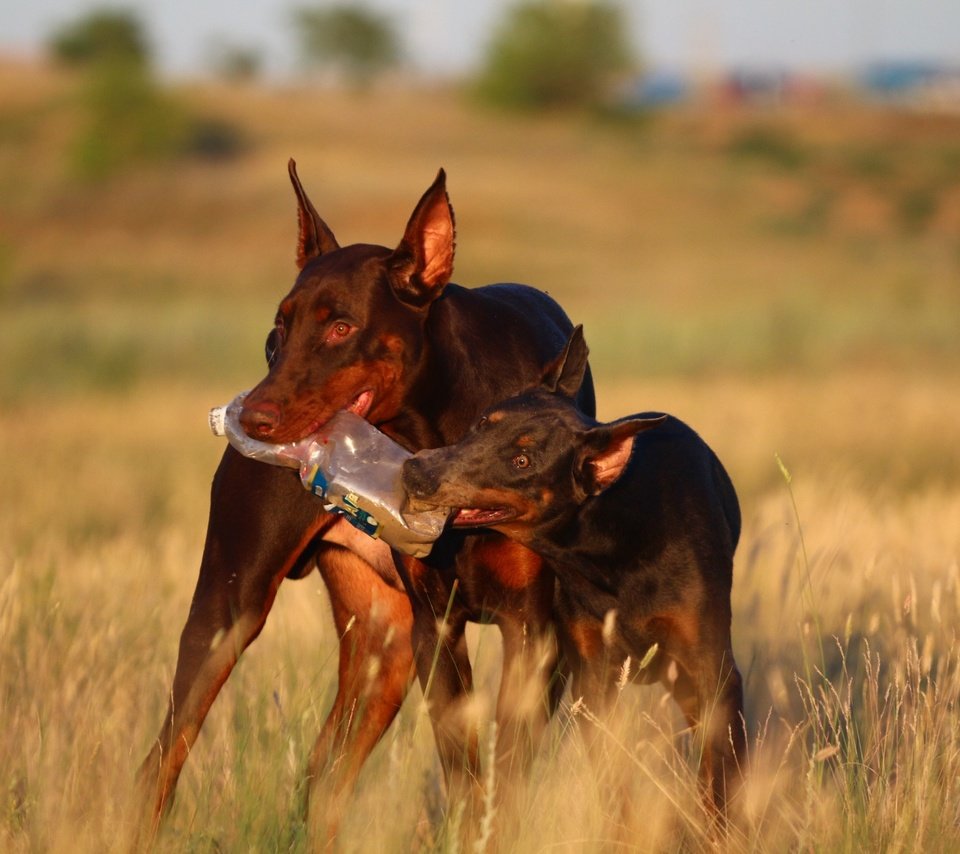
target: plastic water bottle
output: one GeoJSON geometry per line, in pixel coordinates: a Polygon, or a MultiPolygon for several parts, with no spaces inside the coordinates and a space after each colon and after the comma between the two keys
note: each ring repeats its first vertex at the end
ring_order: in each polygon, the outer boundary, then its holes
{"type": "Polygon", "coordinates": [[[395,549],[416,557],[428,555],[433,543],[441,534],[450,514],[450,510],[436,509],[430,511],[401,513],[400,508],[405,498],[400,479],[402,464],[412,455],[360,416],[346,411],[337,412],[317,433],[292,443],[269,443],[251,439],[238,422],[246,391],[228,404],[211,410],[209,416],[210,428],[216,436],[225,436],[233,447],[243,455],[262,462],[298,469],[304,488],[325,500],[327,509],[344,515],[355,527],[372,537],[381,538],[395,549]]]}

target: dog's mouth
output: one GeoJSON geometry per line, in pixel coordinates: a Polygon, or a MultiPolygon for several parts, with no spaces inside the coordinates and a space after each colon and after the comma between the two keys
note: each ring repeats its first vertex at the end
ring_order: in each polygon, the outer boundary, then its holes
{"type": "MultiPolygon", "coordinates": [[[[340,411],[347,411],[355,414],[362,418],[366,418],[372,407],[374,400],[373,391],[368,389],[359,393],[348,406],[342,407],[340,411]]],[[[314,421],[302,434],[304,438],[315,434],[322,430],[334,413],[330,413],[325,419],[314,421]]]]}
{"type": "Polygon", "coordinates": [[[456,510],[449,524],[455,527],[489,527],[516,518],[519,514],[515,509],[504,507],[498,508],[461,508],[456,510]]]}

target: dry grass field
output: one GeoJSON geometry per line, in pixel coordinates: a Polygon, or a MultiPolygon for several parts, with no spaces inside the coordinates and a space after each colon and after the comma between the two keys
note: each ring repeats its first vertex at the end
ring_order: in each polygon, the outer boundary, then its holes
{"type": "MultiPolygon", "coordinates": [[[[277,302],[292,282],[295,214],[284,165],[292,154],[316,205],[342,242],[396,243],[411,208],[440,165],[446,167],[458,224],[457,281],[467,285],[507,279],[535,283],[558,297],[586,330],[606,418],[642,409],[670,410],[696,427],[726,463],[740,492],[744,518],[733,596],[735,651],[746,681],[751,757],[743,823],[724,844],[729,851],[956,851],[960,845],[960,224],[960,119],[836,104],[786,111],[694,111],[642,118],[520,117],[483,112],[447,91],[373,92],[361,98],[314,90],[198,87],[177,93],[191,109],[235,124],[245,144],[237,156],[213,162],[194,158],[136,166],[96,185],[72,177],[66,151],[84,116],[77,81],[42,69],[0,65],[0,672],[0,851],[112,851],[117,845],[134,772],[159,727],[203,543],[209,482],[222,446],[206,433],[205,411],[256,381],[263,370],[262,344],[277,302]]],[[[337,642],[322,583],[315,577],[284,584],[263,634],[244,656],[216,704],[187,765],[161,851],[305,851],[296,791],[307,753],[334,693],[337,642]]],[[[515,806],[522,820],[504,851],[710,850],[698,806],[690,747],[660,689],[625,689],[618,703],[625,719],[605,728],[595,755],[587,756],[567,701],[515,806]]],[[[363,774],[339,843],[343,851],[439,851],[457,848],[418,687],[363,774]]],[[[497,632],[473,631],[483,701],[490,704],[497,676],[497,632]]]]}

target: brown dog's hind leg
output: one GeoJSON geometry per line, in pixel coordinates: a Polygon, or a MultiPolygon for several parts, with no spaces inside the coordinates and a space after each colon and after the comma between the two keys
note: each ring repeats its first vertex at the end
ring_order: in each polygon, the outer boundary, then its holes
{"type": "Polygon", "coordinates": [[[336,836],[345,805],[365,761],[398,712],[407,693],[412,675],[412,651],[411,642],[412,612],[407,595],[387,584],[369,563],[346,549],[334,546],[325,548],[318,556],[318,565],[329,592],[336,626],[340,637],[339,678],[336,698],[312,751],[308,771],[307,811],[310,840],[315,850],[330,845],[336,836]]]}

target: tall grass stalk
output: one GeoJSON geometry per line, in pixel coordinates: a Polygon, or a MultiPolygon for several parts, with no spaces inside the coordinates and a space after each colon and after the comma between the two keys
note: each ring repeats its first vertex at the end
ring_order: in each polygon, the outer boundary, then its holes
{"type": "MultiPolygon", "coordinates": [[[[779,454],[775,453],[775,459],[786,486],[790,500],[800,551],[800,560],[799,567],[802,574],[801,592],[806,598],[809,618],[813,626],[813,635],[818,645],[820,654],[820,666],[825,669],[825,661],[820,613],[817,601],[802,523],[794,491],[792,485],[793,478],[779,454]]],[[[809,680],[811,673],[809,662],[805,660],[805,668],[809,680]]]]}
{"type": "Polygon", "coordinates": [[[455,579],[452,585],[451,590],[443,617],[439,624],[438,631],[438,640],[433,651],[433,655],[427,681],[423,691],[423,707],[428,708],[430,692],[438,663],[442,650],[449,623],[449,619],[453,604],[458,588],[459,580],[455,579]]]}
{"type": "MultiPolygon", "coordinates": [[[[619,734],[609,725],[608,721],[592,712],[581,698],[577,700],[570,712],[575,716],[581,716],[593,726],[620,755],[626,761],[641,774],[644,779],[650,782],[683,821],[686,828],[701,842],[708,842],[705,816],[690,809],[635,750],[631,749],[619,734]]],[[[687,788],[688,793],[696,794],[695,783],[691,791],[689,780],[686,782],[681,779],[673,782],[679,782],[682,788],[687,788]]],[[[674,758],[683,766],[687,765],[678,753],[674,758]]]]}
{"type": "Polygon", "coordinates": [[[483,803],[478,835],[474,845],[474,854],[484,854],[493,837],[494,829],[494,823],[497,812],[496,802],[497,792],[496,761],[498,730],[497,721],[491,721],[488,728],[488,735],[485,761],[486,765],[483,776],[483,803]]]}

